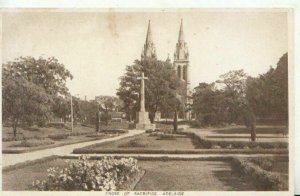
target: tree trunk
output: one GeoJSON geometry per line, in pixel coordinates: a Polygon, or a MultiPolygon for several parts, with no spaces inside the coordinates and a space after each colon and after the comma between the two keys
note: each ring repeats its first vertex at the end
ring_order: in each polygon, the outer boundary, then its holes
{"type": "Polygon", "coordinates": [[[17,132],[17,127],[18,121],[16,118],[13,122],[13,132],[15,139],[17,135],[16,136],[17,132]]]}
{"type": "Polygon", "coordinates": [[[174,132],[176,132],[178,127],[178,119],[176,118],[178,118],[177,114],[177,110],[175,110],[174,115],[173,128],[174,126],[174,132]]]}
{"type": "Polygon", "coordinates": [[[100,119],[99,112],[97,112],[96,115],[96,132],[99,132],[99,126],[100,128],[99,121],[99,117],[100,119]]]}
{"type": "Polygon", "coordinates": [[[250,124],[251,132],[251,141],[255,142],[256,140],[256,118],[254,114],[255,113],[251,113],[251,126],[250,124]]]}

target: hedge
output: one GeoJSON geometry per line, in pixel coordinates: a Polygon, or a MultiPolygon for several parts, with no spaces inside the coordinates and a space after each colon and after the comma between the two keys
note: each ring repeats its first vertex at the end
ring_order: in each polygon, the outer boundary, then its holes
{"type": "Polygon", "coordinates": [[[254,182],[255,185],[263,190],[281,191],[285,191],[288,190],[288,181],[284,179],[277,173],[271,172],[272,171],[267,171],[263,169],[257,165],[251,162],[244,158],[240,158],[234,157],[236,158],[233,158],[232,162],[235,168],[239,171],[242,176],[249,179],[254,182]]]}
{"type": "MultiPolygon", "coordinates": [[[[196,157],[192,158],[188,157],[177,157],[159,156],[148,156],[132,155],[134,156],[129,156],[140,161],[231,161],[232,159],[232,157],[231,156],[225,157],[196,157]]],[[[60,158],[65,159],[78,159],[78,157],[77,156],[69,155],[62,155],[64,156],[60,156],[60,158]]],[[[94,156],[90,155],[89,158],[91,160],[99,160],[103,159],[103,156],[94,156]]],[[[128,156],[118,155],[109,155],[117,159],[119,158],[126,157],[128,156]]]]}
{"type": "Polygon", "coordinates": [[[288,147],[288,143],[286,142],[261,142],[241,141],[227,141],[209,140],[194,133],[188,132],[182,132],[182,134],[186,134],[192,136],[196,145],[199,145],[198,147],[196,146],[196,148],[199,148],[199,146],[203,146],[206,148],[211,148],[214,146],[218,146],[221,148],[229,148],[227,147],[234,148],[239,148],[237,149],[246,148],[258,148],[271,149],[276,148],[274,149],[282,148],[287,149],[288,147]]]}
{"type": "Polygon", "coordinates": [[[125,149],[107,148],[95,149],[96,145],[92,145],[82,148],[78,148],[73,150],[74,155],[75,154],[124,154],[122,153],[131,154],[232,154],[236,153],[245,154],[288,154],[288,151],[285,149],[189,149],[185,150],[179,149],[172,150],[156,149],[125,149]]]}

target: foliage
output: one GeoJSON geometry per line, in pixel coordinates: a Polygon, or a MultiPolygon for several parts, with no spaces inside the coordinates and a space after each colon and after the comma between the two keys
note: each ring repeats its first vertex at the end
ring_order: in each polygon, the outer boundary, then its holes
{"type": "Polygon", "coordinates": [[[65,69],[64,65],[58,62],[57,58],[51,57],[45,59],[42,57],[36,58],[27,56],[29,57],[20,57],[11,62],[6,63],[3,67],[9,72],[9,75],[15,75],[22,76],[26,80],[35,84],[44,89],[48,94],[53,95],[61,94],[62,95],[66,95],[68,91],[66,84],[66,79],[72,79],[73,77],[69,71],[65,69]]]}
{"type": "Polygon", "coordinates": [[[16,136],[18,122],[26,122],[30,125],[34,122],[39,122],[40,125],[44,124],[50,115],[50,111],[49,106],[52,102],[52,98],[46,93],[44,89],[38,86],[33,83],[26,80],[21,76],[15,74],[11,75],[6,69],[3,70],[2,83],[3,87],[2,88],[2,108],[3,120],[11,120],[14,133],[14,136],[16,136]]]}
{"type": "Polygon", "coordinates": [[[3,63],[2,70],[2,82],[3,86],[2,91],[3,99],[2,106],[3,110],[2,112],[4,121],[11,121],[15,136],[17,129],[18,122],[26,122],[30,124],[35,123],[42,126],[50,117],[52,112],[57,113],[52,107],[54,107],[57,96],[64,96],[67,94],[68,90],[66,86],[66,80],[72,77],[71,73],[65,69],[64,65],[59,63],[58,60],[53,57],[45,59],[41,57],[37,59],[32,57],[20,57],[11,62],[3,63]]]}
{"type": "Polygon", "coordinates": [[[258,187],[265,191],[267,190],[280,191],[288,190],[288,183],[287,179],[281,177],[280,174],[268,171],[265,170],[251,162],[246,159],[240,158],[234,158],[233,161],[234,166],[238,169],[241,175],[245,178],[251,179],[256,185],[258,187]]]}
{"type": "Polygon", "coordinates": [[[288,57],[287,53],[282,56],[277,64],[277,68],[275,69],[271,68],[265,73],[256,78],[250,76],[247,80],[246,97],[250,107],[251,107],[256,115],[261,118],[266,118],[271,117],[276,119],[283,120],[287,121],[288,117],[288,69],[288,57]]]}
{"type": "Polygon", "coordinates": [[[86,159],[88,158],[82,155],[79,160],[69,163],[68,167],[62,169],[56,168],[50,168],[47,170],[48,174],[47,180],[41,181],[37,180],[33,182],[33,186],[36,190],[51,191],[57,191],[61,190],[68,191],[72,190],[101,191],[114,191],[118,189],[124,182],[128,180],[133,176],[139,171],[137,164],[137,160],[132,158],[127,158],[115,159],[111,157],[105,157],[101,160],[92,162],[86,159]]]}
{"type": "Polygon", "coordinates": [[[183,85],[177,77],[175,71],[170,63],[168,62],[159,61],[155,59],[149,59],[144,61],[140,61],[136,60],[132,66],[127,66],[125,75],[121,77],[120,87],[118,90],[117,94],[124,104],[123,110],[127,112],[129,117],[134,117],[135,112],[139,111],[139,104],[140,82],[137,78],[141,75],[141,72],[144,72],[148,79],[145,83],[145,95],[146,110],[149,111],[150,119],[153,123],[154,116],[156,111],[163,111],[167,114],[174,111],[175,105],[170,98],[175,97],[176,93],[183,93],[183,85]]]}

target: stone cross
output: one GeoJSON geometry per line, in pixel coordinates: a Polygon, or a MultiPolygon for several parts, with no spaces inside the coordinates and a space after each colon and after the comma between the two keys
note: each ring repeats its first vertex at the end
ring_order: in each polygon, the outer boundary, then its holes
{"type": "Polygon", "coordinates": [[[148,79],[148,78],[144,76],[144,72],[142,72],[142,76],[137,78],[139,80],[141,80],[141,84],[140,99],[140,112],[145,112],[145,89],[144,80],[148,79]]]}

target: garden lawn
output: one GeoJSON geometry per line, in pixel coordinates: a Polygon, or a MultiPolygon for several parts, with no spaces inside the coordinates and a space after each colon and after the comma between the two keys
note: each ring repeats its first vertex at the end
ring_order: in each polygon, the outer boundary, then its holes
{"type": "MultiPolygon", "coordinates": [[[[138,161],[138,166],[147,171],[145,174],[136,186],[134,190],[151,191],[149,190],[163,191],[167,190],[174,191],[198,191],[209,191],[214,190],[218,191],[237,190],[241,191],[244,190],[256,190],[251,182],[245,182],[234,174],[232,170],[230,162],[226,161],[138,161]]],[[[19,169],[3,172],[2,177],[2,186],[4,191],[31,190],[30,186],[33,181],[38,179],[41,180],[46,179],[47,175],[46,170],[50,167],[67,167],[66,159],[55,159],[55,160],[29,165],[19,169]]]]}
{"type": "MultiPolygon", "coordinates": [[[[48,135],[59,134],[66,133],[70,133],[71,131],[71,129],[67,126],[63,128],[49,127],[40,127],[35,126],[27,128],[18,127],[17,130],[17,135],[21,135],[26,138],[36,137],[41,138],[48,137],[48,135]]],[[[74,132],[94,132],[96,128],[82,126],[80,125],[74,125],[74,132]]],[[[3,125],[2,130],[2,137],[4,138],[8,138],[13,137],[13,131],[11,127],[4,127],[3,125]]]]}
{"type": "Polygon", "coordinates": [[[236,175],[234,171],[232,171],[231,162],[221,161],[155,161],[139,161],[139,166],[140,166],[147,171],[144,176],[136,186],[134,190],[139,191],[251,191],[249,190],[255,191],[256,189],[252,183],[244,181],[236,175]]]}
{"type": "Polygon", "coordinates": [[[145,133],[144,134],[115,141],[92,145],[84,148],[89,149],[140,149],[161,149],[165,150],[186,149],[195,149],[195,148],[190,137],[178,137],[177,136],[175,140],[157,140],[158,137],[154,136],[149,136],[149,134],[145,133]]]}
{"type": "Polygon", "coordinates": [[[31,190],[30,187],[33,181],[38,180],[46,179],[47,177],[47,169],[50,167],[66,167],[67,165],[66,160],[60,159],[56,159],[54,160],[45,162],[38,164],[29,165],[22,168],[2,173],[2,187],[3,191],[18,191],[31,190]]]}

